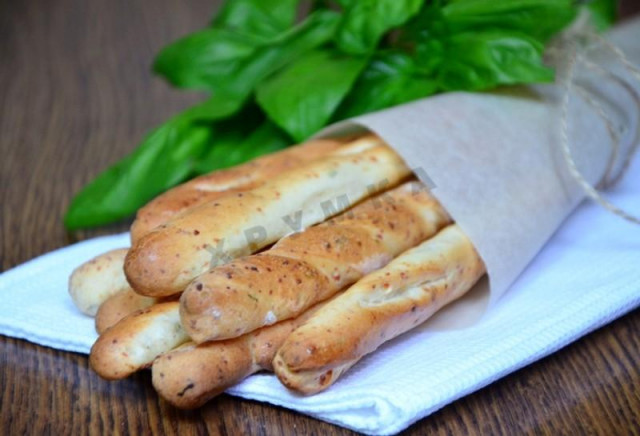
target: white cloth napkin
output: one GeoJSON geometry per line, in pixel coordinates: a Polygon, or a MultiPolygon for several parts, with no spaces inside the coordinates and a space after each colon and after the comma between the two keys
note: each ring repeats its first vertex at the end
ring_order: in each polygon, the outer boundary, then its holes
{"type": "MultiPolygon", "coordinates": [[[[506,295],[479,323],[467,329],[435,332],[424,328],[419,328],[392,341],[364,359],[327,391],[312,397],[302,397],[284,389],[273,375],[256,374],[230,390],[230,394],[280,405],[347,428],[370,434],[390,434],[398,432],[449,403],[557,350],[589,332],[640,306],[640,227],[632,225],[589,202],[581,205],[528,267],[506,295]]],[[[58,349],[87,353],[96,337],[92,319],[80,314],[73,305],[67,293],[67,278],[75,266],[109,249],[128,246],[128,234],[121,234],[82,242],[44,255],[0,275],[0,333],[58,349]]],[[[640,159],[636,159],[627,176],[608,196],[615,204],[640,215],[640,159]]]]}

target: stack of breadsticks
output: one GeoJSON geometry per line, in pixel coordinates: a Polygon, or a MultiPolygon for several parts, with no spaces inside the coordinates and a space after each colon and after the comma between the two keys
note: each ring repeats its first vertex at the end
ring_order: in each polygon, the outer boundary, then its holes
{"type": "Polygon", "coordinates": [[[305,393],[314,393],[329,387],[344,371],[385,342],[423,322],[444,305],[463,295],[485,272],[484,264],[468,239],[390,147],[373,135],[354,139],[314,140],[239,166],[200,177],[163,194],[140,210],[131,230],[132,247],[103,254],[76,269],[70,279],[70,294],[80,310],[95,317],[99,338],[91,349],[90,364],[97,373],[107,379],[121,379],[143,368],[151,367],[153,384],[161,396],[178,407],[194,408],[251,374],[261,370],[273,371],[287,387],[305,393]]]}

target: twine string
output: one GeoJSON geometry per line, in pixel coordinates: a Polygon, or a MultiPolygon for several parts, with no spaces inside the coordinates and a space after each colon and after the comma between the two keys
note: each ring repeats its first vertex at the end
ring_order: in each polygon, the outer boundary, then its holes
{"type": "Polygon", "coordinates": [[[612,175],[618,158],[620,145],[620,137],[615,128],[615,124],[611,118],[603,108],[591,95],[585,88],[578,84],[574,84],[574,85],[580,96],[598,115],[604,122],[609,136],[611,139],[612,151],[608,160],[606,171],[600,183],[595,187],[605,189],[611,185],[612,175]]]}
{"type": "MultiPolygon", "coordinates": [[[[580,59],[584,65],[589,69],[596,72],[606,79],[611,80],[626,90],[628,95],[632,100],[640,114],[640,93],[625,80],[616,74],[607,70],[583,57],[580,59]]],[[[622,161],[621,166],[617,174],[605,182],[605,187],[609,187],[617,184],[624,175],[632,161],[633,157],[638,150],[640,143],[638,139],[638,128],[636,127],[631,143],[625,156],[622,161]]],[[[620,139],[618,138],[614,146],[614,150],[616,161],[620,146],[620,139]]],[[[601,112],[606,113],[603,109],[601,112]]]]}
{"type": "Polygon", "coordinates": [[[590,198],[606,210],[630,222],[640,225],[640,218],[632,215],[611,203],[593,186],[587,181],[577,167],[570,146],[568,113],[573,89],[578,89],[578,93],[591,108],[595,110],[605,124],[612,143],[612,152],[602,182],[604,186],[610,186],[620,180],[627,171],[640,143],[637,139],[637,132],[633,139],[633,143],[625,157],[617,174],[612,176],[613,169],[620,153],[620,139],[613,122],[604,109],[584,88],[575,83],[576,68],[579,63],[583,64],[589,69],[612,80],[626,89],[640,111],[640,96],[635,89],[625,80],[613,73],[587,60],[582,56],[576,43],[576,36],[580,36],[587,40],[592,40],[608,49],[625,68],[636,80],[640,81],[640,70],[631,63],[620,49],[595,33],[582,31],[574,33],[567,43],[569,56],[564,79],[564,93],[562,98],[561,113],[560,146],[569,172],[586,194],[590,198]]]}

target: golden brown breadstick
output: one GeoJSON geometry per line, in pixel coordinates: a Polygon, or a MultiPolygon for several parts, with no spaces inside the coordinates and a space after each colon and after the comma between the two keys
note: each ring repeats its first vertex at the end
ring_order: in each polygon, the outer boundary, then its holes
{"type": "Polygon", "coordinates": [[[126,248],[109,251],[94,258],[75,269],[69,279],[69,293],[75,305],[84,313],[91,316],[95,315],[100,305],[109,297],[130,288],[123,271],[124,258],[127,252],[126,248]]]}
{"type": "Polygon", "coordinates": [[[159,301],[156,298],[143,296],[136,293],[132,288],[128,289],[113,295],[103,302],[99,307],[95,317],[95,321],[96,331],[100,334],[130,314],[139,310],[148,308],[159,301]]]}
{"type": "Polygon", "coordinates": [[[319,222],[348,208],[350,204],[335,200],[338,195],[353,203],[386,187],[396,185],[411,173],[397,154],[375,137],[370,136],[341,147],[337,152],[277,176],[261,186],[247,192],[224,196],[218,200],[191,209],[146,235],[131,248],[125,260],[125,271],[128,281],[137,292],[153,297],[166,296],[181,292],[193,279],[223,259],[232,259],[255,252],[288,234],[319,222]]]}
{"type": "MultiPolygon", "coordinates": [[[[348,138],[335,139],[318,139],[255,159],[245,164],[201,176],[176,187],[157,197],[138,211],[137,217],[131,228],[131,237],[134,242],[154,228],[170,219],[181,212],[229,193],[236,193],[253,188],[265,182],[269,177],[325,155],[338,149],[348,138]]],[[[123,272],[126,249],[119,249],[101,255],[78,268],[71,277],[69,289],[75,303],[84,313],[95,315],[98,308],[109,296],[130,289],[123,272]]],[[[109,304],[97,323],[97,327],[103,329],[119,317],[125,307],[116,307],[127,303],[132,310],[148,307],[151,303],[145,305],[141,302],[153,300],[137,299],[135,304],[134,297],[129,293],[109,304]]]]}
{"type": "Polygon", "coordinates": [[[131,239],[133,245],[143,236],[158,226],[165,223],[178,214],[185,210],[206,202],[214,200],[230,192],[241,192],[258,186],[273,176],[323,156],[337,149],[347,138],[342,139],[321,139],[311,140],[301,145],[288,148],[282,151],[263,156],[241,165],[207,174],[180,185],[158,196],[138,211],[136,218],[131,227],[131,239]]]}
{"type": "Polygon", "coordinates": [[[290,388],[306,394],[316,393],[330,386],[345,371],[365,355],[377,349],[380,345],[423,322],[442,307],[466,293],[485,272],[484,265],[471,243],[457,225],[451,225],[432,238],[401,255],[385,267],[367,276],[319,310],[289,336],[277,353],[273,363],[277,375],[281,382],[290,388]]]}
{"type": "Polygon", "coordinates": [[[277,350],[289,334],[324,303],[320,303],[297,317],[252,332],[231,340],[207,342],[199,345],[188,343],[158,357],[152,365],[152,379],[154,387],[163,398],[175,406],[182,408],[193,408],[198,407],[250,375],[260,370],[272,371],[272,360],[277,350]]]}
{"type": "Polygon", "coordinates": [[[120,379],[126,377],[136,371],[149,366],[157,356],[174,348],[188,341],[188,337],[182,328],[179,321],[178,301],[157,304],[129,315],[101,334],[92,347],[90,354],[90,365],[102,377],[108,379],[120,379]]]}
{"type": "Polygon", "coordinates": [[[282,239],[270,249],[262,253],[238,259],[202,274],[187,287],[182,296],[180,309],[182,324],[192,340],[198,343],[235,337],[266,325],[296,316],[312,305],[327,298],[371,272],[385,265],[397,255],[434,234],[450,222],[448,214],[419,182],[410,182],[365,201],[334,219],[282,239]]]}

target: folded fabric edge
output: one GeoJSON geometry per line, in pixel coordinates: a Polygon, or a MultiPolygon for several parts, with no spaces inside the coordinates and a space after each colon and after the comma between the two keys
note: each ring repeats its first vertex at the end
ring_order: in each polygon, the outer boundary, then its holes
{"type": "MultiPolygon", "coordinates": [[[[252,384],[248,387],[229,388],[225,393],[237,397],[264,402],[289,409],[335,425],[365,434],[380,434],[375,430],[380,427],[379,420],[372,421],[368,416],[378,417],[383,416],[391,417],[395,420],[406,414],[406,410],[399,408],[393,403],[375,395],[367,396],[351,397],[344,401],[337,400],[330,395],[330,399],[326,402],[313,402],[309,403],[304,399],[312,397],[306,397],[287,390],[284,387],[276,392],[266,386],[258,384],[252,384]],[[361,423],[354,423],[353,414],[362,414],[365,418],[361,419],[361,423]],[[342,413],[336,414],[337,409],[342,413]]],[[[276,377],[270,374],[259,374],[251,377],[251,379],[257,379],[261,377],[276,377]]],[[[405,416],[402,420],[406,421],[409,417],[405,416]]]]}
{"type": "Polygon", "coordinates": [[[329,423],[367,434],[376,435],[394,434],[405,429],[414,423],[432,414],[445,406],[553,353],[640,306],[640,296],[629,295],[611,302],[611,295],[601,298],[590,299],[562,316],[551,319],[546,323],[521,336],[521,340],[510,344],[507,348],[497,349],[479,361],[475,359],[473,365],[477,368],[484,368],[484,371],[470,370],[456,371],[455,384],[448,378],[432,388],[436,392],[440,386],[446,386],[438,401],[417,410],[410,411],[395,403],[385,396],[379,397],[370,395],[357,402],[351,396],[344,402],[329,394],[326,402],[314,401],[306,405],[303,397],[289,392],[289,398],[282,398],[272,391],[253,384],[247,389],[241,387],[229,389],[228,394],[248,399],[266,402],[300,412],[329,423]],[[358,425],[353,423],[353,413],[365,414],[369,411],[382,412],[368,417],[369,425],[358,425]],[[575,326],[576,313],[584,313],[588,307],[601,307],[594,315],[575,326]],[[514,353],[525,358],[512,361],[503,357],[523,347],[527,349],[514,353]],[[381,419],[371,420],[371,418],[380,416],[393,417],[387,422],[381,419]],[[531,346],[531,338],[538,338],[536,346],[531,346]],[[550,330],[549,325],[561,326],[550,330]],[[460,378],[460,374],[467,375],[460,378]]]}
{"type": "MultiPolygon", "coordinates": [[[[9,290],[18,285],[25,280],[62,267],[73,268],[104,252],[114,249],[128,246],[130,237],[128,232],[118,234],[102,236],[74,243],[43,254],[1,273],[0,278],[0,293],[9,290]]],[[[45,334],[34,328],[33,324],[24,322],[6,315],[0,318],[0,335],[28,341],[35,344],[60,350],[85,354],[89,353],[93,340],[89,341],[81,339],[71,339],[59,340],[55,336],[45,334]]],[[[66,287],[62,290],[65,297],[69,298],[66,287]]]]}
{"type": "Polygon", "coordinates": [[[92,345],[93,341],[89,342],[80,340],[68,340],[70,339],[59,340],[54,337],[44,335],[38,332],[34,331],[33,326],[22,323],[18,323],[14,320],[0,320],[0,335],[22,340],[38,345],[63,351],[66,351],[88,355],[92,345]]]}

